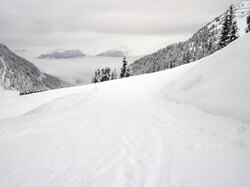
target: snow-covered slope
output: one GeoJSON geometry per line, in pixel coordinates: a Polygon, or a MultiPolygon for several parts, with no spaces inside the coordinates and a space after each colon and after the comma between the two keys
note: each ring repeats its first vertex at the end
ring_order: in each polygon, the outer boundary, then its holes
{"type": "Polygon", "coordinates": [[[0,45],[0,86],[6,89],[9,89],[23,91],[42,90],[47,89],[58,88],[66,86],[67,86],[71,85],[57,78],[42,72],[33,64],[23,58],[18,56],[12,52],[5,46],[1,44],[0,45]]]}
{"type": "Polygon", "coordinates": [[[236,41],[232,44],[229,44],[226,50],[228,52],[223,51],[219,51],[215,54],[197,62],[199,64],[180,78],[173,82],[168,89],[167,95],[171,98],[179,102],[190,103],[208,112],[222,115],[230,117],[250,123],[250,86],[249,82],[250,78],[250,67],[249,69],[250,56],[249,52],[250,48],[250,34],[238,41],[236,41]],[[242,45],[242,40],[247,41],[242,45]]]}
{"type": "MultiPolygon", "coordinates": [[[[186,41],[170,45],[152,54],[147,55],[136,61],[129,66],[133,75],[137,75],[154,72],[167,69],[185,64],[191,62],[198,60],[211,54],[220,49],[218,45],[219,40],[222,26],[226,12],[219,16],[206,25],[197,32],[190,38],[186,41]]],[[[250,15],[250,0],[242,0],[241,2],[234,6],[235,18],[237,22],[238,29],[238,33],[240,37],[245,35],[247,26],[247,16],[250,15]]]]}
{"type": "Polygon", "coordinates": [[[250,187],[250,123],[245,115],[249,110],[250,95],[249,82],[250,56],[246,51],[250,46],[250,36],[249,34],[209,57],[200,61],[157,73],[145,75],[78,87],[61,89],[19,97],[14,96],[0,101],[0,186],[64,186],[107,187],[131,186],[164,187],[168,186],[177,187],[250,187]],[[240,110],[237,105],[245,104],[240,110]],[[209,103],[208,109],[204,104],[209,103]],[[182,95],[185,90],[187,95],[182,95]]]}

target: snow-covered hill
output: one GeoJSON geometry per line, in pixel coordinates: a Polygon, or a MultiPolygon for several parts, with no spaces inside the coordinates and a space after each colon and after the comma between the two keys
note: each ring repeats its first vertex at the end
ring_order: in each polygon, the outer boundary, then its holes
{"type": "MultiPolygon", "coordinates": [[[[218,43],[225,14],[225,13],[216,18],[198,31],[191,38],[186,41],[170,45],[152,54],[145,56],[140,59],[135,61],[134,63],[130,65],[131,72],[135,75],[141,75],[139,74],[149,73],[171,68],[191,62],[198,60],[211,54],[218,50],[218,43]]],[[[236,19],[239,31],[238,32],[239,36],[242,36],[246,34],[247,22],[247,16],[250,15],[250,0],[242,0],[241,2],[234,6],[235,18],[236,19]]]]}
{"type": "Polygon", "coordinates": [[[40,90],[58,88],[59,88],[71,85],[57,78],[42,72],[33,64],[23,58],[18,56],[12,52],[5,46],[1,44],[0,45],[0,86],[6,89],[10,89],[14,90],[25,91],[40,90]]]}
{"type": "Polygon", "coordinates": [[[87,56],[79,50],[67,50],[61,51],[57,50],[50,53],[46,54],[39,55],[41,56],[37,57],[43,59],[45,58],[52,59],[63,59],[74,58],[87,56]]]}
{"type": "Polygon", "coordinates": [[[249,84],[250,76],[250,55],[248,51],[250,47],[250,33],[219,51],[208,57],[196,62],[160,72],[89,85],[55,90],[23,96],[10,96],[0,100],[0,186],[54,186],[115,187],[130,186],[164,187],[168,186],[177,187],[250,187],[250,120],[249,116],[250,96],[249,84]]]}

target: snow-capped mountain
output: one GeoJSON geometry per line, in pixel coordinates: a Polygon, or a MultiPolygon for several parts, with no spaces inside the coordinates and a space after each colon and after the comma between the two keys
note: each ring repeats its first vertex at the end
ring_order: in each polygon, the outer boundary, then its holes
{"type": "Polygon", "coordinates": [[[44,59],[42,58],[55,59],[59,59],[74,58],[87,56],[79,50],[67,50],[61,51],[57,50],[47,54],[43,54],[38,57],[39,58],[44,59]]]}
{"type": "Polygon", "coordinates": [[[23,91],[41,90],[59,88],[71,85],[57,78],[52,76],[45,73],[42,73],[36,66],[25,59],[16,55],[5,46],[1,44],[0,45],[0,86],[6,89],[9,89],[23,91]]]}
{"type": "Polygon", "coordinates": [[[130,50],[128,48],[124,47],[118,47],[120,48],[111,49],[105,52],[99,54],[96,56],[101,56],[116,57],[124,57],[130,55],[130,50]]]}
{"type": "MultiPolygon", "coordinates": [[[[130,67],[132,74],[135,75],[154,72],[174,67],[194,61],[198,60],[204,57],[209,55],[218,50],[218,43],[221,29],[224,18],[226,12],[209,23],[204,27],[194,34],[191,38],[184,42],[176,43],[168,46],[152,54],[145,56],[131,64],[130,67]]],[[[250,0],[243,0],[235,6],[234,5],[234,10],[238,28],[239,28],[238,35],[242,36],[246,34],[247,22],[246,20],[248,15],[250,15],[250,0]]]]}

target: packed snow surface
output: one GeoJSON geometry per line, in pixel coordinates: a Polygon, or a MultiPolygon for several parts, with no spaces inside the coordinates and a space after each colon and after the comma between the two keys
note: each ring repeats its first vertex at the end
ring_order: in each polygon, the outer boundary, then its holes
{"type": "Polygon", "coordinates": [[[0,98],[0,186],[48,186],[121,187],[125,186],[138,187],[142,186],[153,187],[250,187],[250,123],[249,119],[250,95],[249,81],[250,77],[250,56],[248,51],[250,46],[250,35],[248,34],[222,50],[200,61],[157,73],[128,78],[96,84],[55,90],[23,96],[4,96],[0,98]]]}

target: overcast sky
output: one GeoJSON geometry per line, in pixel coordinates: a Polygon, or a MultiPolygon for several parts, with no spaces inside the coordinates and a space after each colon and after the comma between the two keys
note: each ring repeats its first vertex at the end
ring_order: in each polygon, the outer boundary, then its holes
{"type": "Polygon", "coordinates": [[[64,49],[81,49],[83,52],[93,54],[105,50],[121,46],[125,46],[129,48],[135,53],[143,54],[157,49],[173,42],[184,40],[214,18],[224,12],[231,3],[236,4],[240,0],[0,0],[0,42],[12,48],[21,48],[25,49],[32,48],[39,48],[55,49],[59,48],[64,49]]]}

